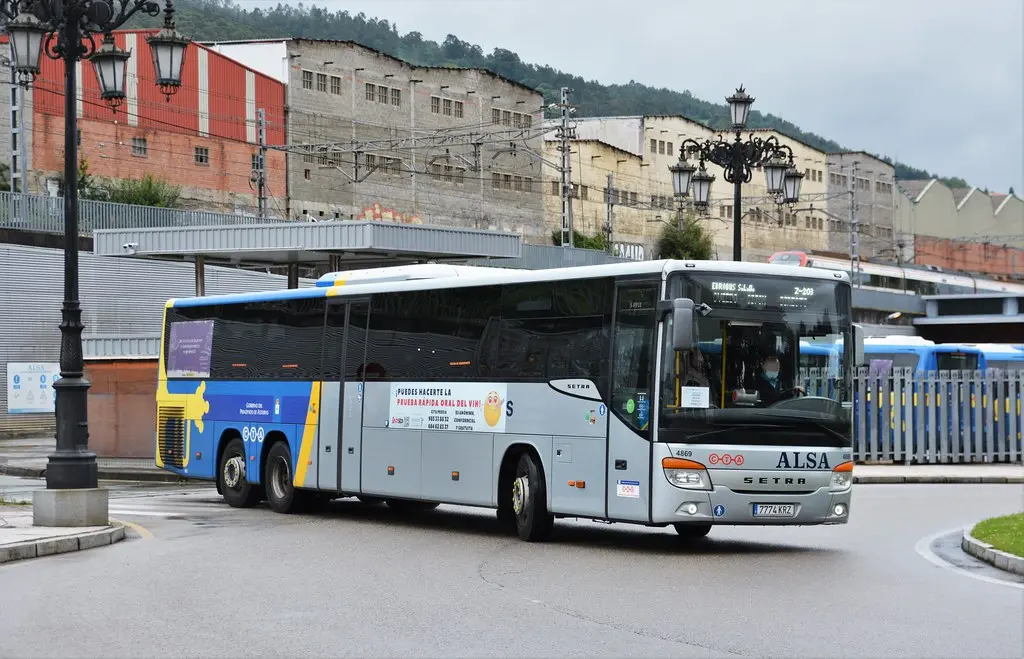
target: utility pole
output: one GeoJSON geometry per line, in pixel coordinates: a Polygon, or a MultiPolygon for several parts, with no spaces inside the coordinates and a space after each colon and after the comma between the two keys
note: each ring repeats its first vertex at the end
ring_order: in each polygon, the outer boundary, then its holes
{"type": "Polygon", "coordinates": [[[857,214],[857,161],[854,161],[852,165],[850,184],[850,242],[851,272],[854,287],[859,287],[860,258],[859,247],[859,224],[857,214]]]}
{"type": "Polygon", "coordinates": [[[258,133],[258,144],[259,148],[257,160],[256,177],[258,192],[259,218],[266,220],[267,218],[268,208],[266,186],[266,157],[267,153],[265,109],[259,108],[257,111],[258,133]]]}
{"type": "Polygon", "coordinates": [[[607,176],[606,195],[606,221],[605,225],[606,239],[606,245],[608,253],[614,255],[614,250],[612,242],[613,232],[613,219],[614,215],[612,194],[613,186],[613,174],[609,173],[607,176]]]}
{"type": "Polygon", "coordinates": [[[569,87],[561,87],[560,103],[557,107],[561,110],[561,122],[557,130],[556,135],[560,142],[558,149],[561,153],[561,164],[560,168],[562,217],[561,230],[561,246],[566,247],[573,247],[573,233],[571,191],[571,145],[570,140],[575,138],[574,131],[569,122],[570,108],[568,101],[569,87]]]}

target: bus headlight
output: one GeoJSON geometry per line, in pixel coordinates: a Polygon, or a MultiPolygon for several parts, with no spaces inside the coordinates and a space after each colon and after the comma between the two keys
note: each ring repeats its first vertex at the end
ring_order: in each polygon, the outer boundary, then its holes
{"type": "Polygon", "coordinates": [[[694,490],[712,490],[711,481],[705,466],[698,462],[686,459],[671,457],[667,457],[662,459],[662,465],[665,476],[669,483],[678,488],[694,490]]]}
{"type": "Polygon", "coordinates": [[[840,492],[850,489],[853,479],[853,470],[854,464],[851,460],[838,465],[833,469],[829,489],[830,492],[840,492]]]}

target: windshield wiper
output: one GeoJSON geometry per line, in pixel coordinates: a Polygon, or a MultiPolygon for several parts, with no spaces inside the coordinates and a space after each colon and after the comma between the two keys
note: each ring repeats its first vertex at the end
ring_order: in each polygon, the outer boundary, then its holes
{"type": "MultiPolygon", "coordinates": [[[[687,439],[696,439],[729,432],[736,430],[757,429],[771,429],[775,430],[787,427],[782,424],[749,423],[751,424],[730,424],[713,430],[695,434],[690,434],[686,435],[687,439]]],[[[709,425],[718,425],[711,422],[709,425]]]]}
{"type": "MultiPolygon", "coordinates": [[[[791,417],[784,419],[779,419],[780,423],[778,426],[790,426],[809,425],[821,431],[830,437],[837,440],[848,441],[848,438],[837,431],[833,430],[823,423],[810,419],[798,417],[791,417]]],[[[754,412],[753,415],[778,419],[778,416],[761,412],[754,412]]]]}

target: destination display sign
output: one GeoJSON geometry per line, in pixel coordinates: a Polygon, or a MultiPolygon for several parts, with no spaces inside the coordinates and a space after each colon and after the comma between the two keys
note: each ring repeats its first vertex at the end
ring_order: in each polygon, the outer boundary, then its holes
{"type": "Polygon", "coordinates": [[[695,301],[705,303],[713,309],[724,308],[751,310],[790,310],[836,308],[836,282],[825,280],[808,280],[772,277],[713,275],[690,275],[688,279],[695,294],[695,301]]]}

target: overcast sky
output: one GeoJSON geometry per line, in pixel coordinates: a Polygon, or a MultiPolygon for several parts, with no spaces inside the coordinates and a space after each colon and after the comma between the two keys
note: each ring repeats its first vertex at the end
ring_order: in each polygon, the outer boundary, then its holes
{"type": "Polygon", "coordinates": [[[846,148],[881,153],[940,175],[964,177],[970,184],[1005,193],[1012,185],[1019,196],[1024,192],[1024,2],[1020,0],[558,0],[308,0],[355,14],[361,12],[396,23],[401,34],[414,30],[440,43],[449,32],[490,52],[496,46],[517,52],[525,62],[543,64],[604,83],[636,82],[692,92],[696,97],[720,102],[741,82],[756,99],[755,109],[780,115],[801,127],[837,141],[846,148]]]}

